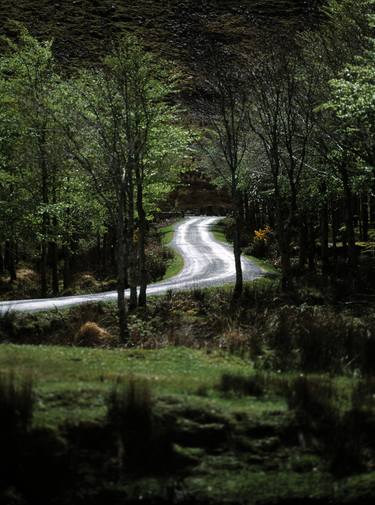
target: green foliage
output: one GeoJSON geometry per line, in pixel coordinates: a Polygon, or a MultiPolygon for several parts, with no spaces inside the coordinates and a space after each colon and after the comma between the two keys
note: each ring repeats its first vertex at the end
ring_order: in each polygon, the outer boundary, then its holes
{"type": "Polygon", "coordinates": [[[13,238],[26,242],[31,255],[36,254],[41,243],[48,240],[70,249],[78,234],[82,242],[103,225],[103,211],[93,199],[88,199],[86,195],[91,192],[90,181],[66,155],[63,138],[63,133],[56,119],[56,112],[61,100],[60,89],[63,83],[56,70],[52,48],[52,41],[40,42],[35,38],[22,26],[18,26],[19,37],[17,42],[7,40],[9,50],[0,58],[0,81],[2,114],[0,118],[0,129],[8,134],[1,136],[3,158],[0,170],[0,185],[1,217],[5,222],[1,229],[2,239],[13,238]]]}
{"type": "MultiPolygon", "coordinates": [[[[359,162],[358,166],[366,176],[366,164],[370,166],[370,171],[374,164],[373,154],[374,116],[374,56],[375,40],[373,36],[373,28],[375,16],[375,5],[373,0],[362,0],[358,2],[347,1],[341,2],[332,1],[328,4],[329,22],[328,27],[339,31],[339,38],[342,48],[347,46],[347,51],[341,55],[341,68],[332,64],[329,86],[330,95],[326,97],[326,101],[318,110],[331,112],[334,116],[337,126],[337,132],[340,136],[340,142],[346,152],[351,154],[359,162]]],[[[342,158],[336,150],[336,154],[332,152],[332,159],[338,160],[342,158]]]]}
{"type": "Polygon", "coordinates": [[[321,32],[321,49],[325,46],[323,64],[325,81],[321,84],[326,87],[324,91],[326,101],[317,110],[321,112],[327,111],[332,113],[336,127],[336,147],[333,141],[331,158],[332,162],[341,160],[343,155],[337,152],[343,149],[346,155],[350,154],[363,163],[374,164],[371,153],[372,147],[371,140],[373,136],[374,86],[373,87],[374,49],[373,27],[375,12],[375,5],[373,0],[362,0],[358,1],[348,0],[341,2],[331,0],[326,7],[327,21],[323,26],[321,32]],[[328,51],[333,52],[337,55],[336,62],[332,60],[328,51]],[[335,39],[331,38],[334,31],[335,39]],[[327,80],[329,85],[327,89],[327,80]]]}
{"type": "Polygon", "coordinates": [[[187,145],[189,138],[186,131],[177,125],[177,110],[166,103],[169,96],[175,92],[175,77],[150,54],[145,52],[135,36],[125,36],[116,42],[111,55],[106,58],[103,70],[89,71],[81,71],[78,77],[65,84],[62,93],[63,106],[61,119],[68,134],[70,151],[77,161],[93,175],[97,195],[112,211],[113,207],[114,175],[110,178],[105,175],[110,169],[110,157],[115,154],[115,162],[129,174],[130,163],[140,163],[146,213],[151,216],[158,208],[159,203],[171,188],[179,169],[178,160],[187,145]]]}

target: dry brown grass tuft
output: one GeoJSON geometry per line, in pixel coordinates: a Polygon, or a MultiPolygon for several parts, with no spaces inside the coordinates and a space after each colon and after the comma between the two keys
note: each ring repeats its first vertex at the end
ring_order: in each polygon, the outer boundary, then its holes
{"type": "Polygon", "coordinates": [[[75,334],[74,344],[78,346],[95,347],[112,347],[117,346],[119,342],[117,338],[113,336],[107,331],[94,322],[85,322],[80,328],[76,335],[75,334]]]}

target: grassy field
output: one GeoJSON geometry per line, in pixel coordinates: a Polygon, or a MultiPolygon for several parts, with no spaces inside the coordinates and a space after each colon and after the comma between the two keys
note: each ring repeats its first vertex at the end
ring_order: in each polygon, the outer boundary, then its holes
{"type": "MultiPolygon", "coordinates": [[[[34,427],[51,440],[51,432],[42,430],[53,430],[61,444],[77,444],[75,436],[82,437],[79,450],[72,445],[71,451],[74,465],[80,461],[79,488],[81,497],[90,489],[90,495],[109,493],[107,500],[138,496],[141,489],[147,503],[171,503],[165,492],[168,487],[176,491],[182,481],[186,500],[180,503],[241,504],[300,503],[367,503],[375,490],[375,474],[368,471],[359,475],[339,477],[332,475],[329,465],[319,450],[300,444],[295,418],[287,405],[286,398],[271,389],[260,392],[253,388],[257,384],[250,379],[257,376],[248,361],[222,352],[208,352],[172,347],[157,350],[125,349],[107,350],[45,346],[20,346],[2,344],[0,348],[0,370],[2,374],[13,370],[19,376],[33,377],[36,396],[34,427]],[[100,454],[100,437],[108,437],[106,424],[107,396],[120,376],[149,382],[151,388],[155,412],[165,422],[174,418],[173,449],[179,465],[165,477],[151,474],[131,476],[109,485],[104,475],[96,476],[100,454]],[[241,377],[247,382],[249,391],[240,390],[241,377]],[[97,442],[91,441],[92,433],[96,433],[97,442]],[[223,380],[224,373],[232,382],[223,380]]],[[[344,396],[348,396],[351,386],[351,380],[341,378],[336,380],[344,396]]],[[[292,380],[292,376],[284,375],[282,380],[292,380]]],[[[276,375],[269,378],[269,385],[274,382],[276,375]]]]}
{"type": "Polygon", "coordinates": [[[209,353],[183,348],[171,347],[157,350],[127,349],[106,350],[68,347],[1,345],[0,350],[0,372],[14,371],[19,375],[32,377],[39,397],[36,415],[36,423],[55,425],[67,420],[74,421],[93,419],[100,419],[104,414],[105,396],[118,378],[124,376],[129,376],[150,381],[155,394],[160,396],[171,395],[181,396],[186,401],[202,403],[198,392],[203,389],[211,390],[211,395],[203,401],[208,403],[211,408],[222,408],[228,413],[239,408],[254,414],[276,408],[285,409],[285,402],[247,402],[242,398],[222,399],[213,389],[223,373],[246,374],[252,372],[245,360],[217,352],[209,353]]]}

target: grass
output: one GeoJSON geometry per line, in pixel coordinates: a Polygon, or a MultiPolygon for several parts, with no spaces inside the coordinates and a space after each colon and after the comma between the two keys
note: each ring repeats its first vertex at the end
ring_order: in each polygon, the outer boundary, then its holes
{"type": "MultiPolygon", "coordinates": [[[[312,447],[304,448],[298,442],[298,429],[283,397],[272,388],[278,380],[290,381],[297,376],[290,374],[268,374],[264,391],[253,389],[266,378],[256,374],[249,361],[221,352],[207,352],[178,347],[170,347],[156,350],[126,349],[106,350],[49,346],[23,346],[4,344],[0,346],[0,373],[13,372],[21,377],[33,373],[35,395],[34,428],[53,431],[57,437],[76,433],[75,437],[67,441],[75,470],[79,467],[79,492],[101,493],[112,486],[115,497],[139,498],[140,492],[149,499],[148,503],[173,503],[176,495],[164,494],[167,486],[172,494],[180,490],[179,479],[183,482],[186,503],[241,503],[245,504],[313,501],[335,503],[334,499],[348,495],[352,498],[373,496],[375,478],[373,472],[338,480],[329,471],[322,455],[312,447]],[[101,437],[114,431],[121,439],[126,451],[115,454],[104,451],[101,437]],[[112,465],[109,474],[103,474],[101,466],[95,466],[102,458],[106,465],[110,453],[114,457],[111,464],[119,464],[117,478],[125,477],[116,484],[112,465]],[[165,478],[156,476],[165,457],[165,446],[170,452],[171,462],[179,466],[172,468],[165,478]],[[83,452],[77,452],[76,445],[82,436],[83,452]],[[155,459],[150,467],[150,456],[155,459]],[[88,439],[91,433],[95,440],[88,439]]],[[[346,377],[335,380],[343,395],[352,387],[352,381],[346,377]]],[[[112,503],[110,493],[106,503],[112,503]]]]}
{"type": "MultiPolygon", "coordinates": [[[[286,410],[286,401],[272,394],[273,381],[276,385],[280,378],[279,374],[269,374],[266,381],[271,387],[265,387],[266,392],[261,401],[246,397],[242,394],[223,395],[220,386],[224,377],[234,377],[239,382],[249,384],[258,377],[248,360],[218,350],[209,352],[182,347],[168,347],[151,350],[118,348],[114,350],[55,346],[2,344],[0,348],[0,373],[14,373],[20,377],[32,375],[38,401],[35,408],[35,418],[42,424],[57,424],[68,417],[72,420],[103,418],[105,407],[105,398],[115,383],[122,378],[131,376],[136,379],[149,381],[157,397],[177,396],[196,405],[208,404],[214,409],[224,409],[228,412],[242,410],[256,416],[271,410],[286,410]]],[[[343,378],[338,378],[335,382],[346,397],[353,381],[343,378]]],[[[289,381],[296,377],[296,373],[283,373],[283,380],[289,381]]]]}
{"type": "MultiPolygon", "coordinates": [[[[171,248],[173,254],[173,258],[169,263],[165,274],[162,280],[167,280],[179,274],[182,270],[184,266],[184,261],[182,256],[175,250],[171,248]]],[[[170,246],[174,236],[174,232],[176,223],[160,228],[161,238],[161,243],[165,246],[170,246]]]]}
{"type": "Polygon", "coordinates": [[[225,236],[223,224],[221,222],[217,222],[212,226],[211,230],[210,230],[213,235],[217,241],[219,241],[229,244],[225,236]]]}
{"type": "Polygon", "coordinates": [[[173,239],[175,227],[175,223],[170,225],[166,226],[160,228],[161,239],[161,243],[166,246],[170,245],[173,239]]]}
{"type": "Polygon", "coordinates": [[[286,470],[279,472],[254,471],[250,472],[246,469],[238,468],[234,471],[218,472],[214,468],[208,469],[204,477],[191,477],[186,483],[193,491],[194,495],[202,499],[207,498],[207,493],[214,503],[220,503],[223,496],[236,496],[236,503],[280,503],[284,500],[291,500],[290,503],[303,503],[303,498],[307,497],[311,500],[328,497],[333,488],[328,475],[317,472],[312,472],[308,475],[286,470]]]}
{"type": "Polygon", "coordinates": [[[74,422],[83,419],[101,419],[105,412],[105,396],[118,378],[130,374],[140,379],[147,379],[152,383],[155,394],[160,396],[177,395],[198,404],[207,402],[214,408],[223,408],[230,410],[241,408],[259,413],[266,409],[285,408],[285,402],[270,402],[266,401],[262,404],[247,402],[242,398],[223,399],[214,389],[223,373],[242,374],[249,373],[249,363],[245,360],[217,352],[207,353],[191,349],[170,347],[156,350],[127,349],[105,350],[84,348],[3,344],[0,348],[0,372],[15,371],[18,375],[33,373],[35,388],[38,399],[35,411],[36,423],[54,425],[61,423],[67,418],[74,422]],[[203,387],[213,391],[204,399],[196,393],[203,387]]]}
{"type": "Polygon", "coordinates": [[[162,280],[167,280],[174,277],[179,274],[182,270],[184,266],[184,261],[181,255],[175,251],[173,251],[173,258],[170,262],[168,266],[165,274],[162,280]]]}

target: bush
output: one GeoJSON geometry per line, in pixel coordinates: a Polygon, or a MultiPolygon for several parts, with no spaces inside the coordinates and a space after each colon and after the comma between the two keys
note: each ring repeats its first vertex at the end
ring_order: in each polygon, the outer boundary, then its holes
{"type": "Polygon", "coordinates": [[[228,373],[223,373],[220,382],[217,387],[218,390],[224,393],[235,393],[241,395],[245,395],[259,397],[264,395],[266,383],[265,375],[258,373],[250,376],[246,376],[238,374],[228,373]]]}
{"type": "Polygon", "coordinates": [[[257,258],[264,258],[268,257],[268,247],[266,241],[262,240],[255,239],[251,244],[251,245],[246,248],[244,252],[247,255],[253,256],[257,258]]]}
{"type": "Polygon", "coordinates": [[[148,273],[148,282],[154,282],[159,280],[164,277],[167,269],[168,261],[173,260],[173,254],[172,250],[152,240],[147,246],[146,251],[146,269],[148,273]]]}
{"type": "MultiPolygon", "coordinates": [[[[329,308],[304,304],[300,306],[285,305],[270,313],[266,311],[263,316],[263,343],[264,347],[275,351],[275,358],[274,367],[285,370],[291,368],[302,370],[307,372],[328,371],[341,372],[349,367],[354,368],[363,368],[365,357],[364,349],[368,349],[373,339],[369,337],[370,326],[366,322],[345,314],[340,314],[329,308]]],[[[370,362],[367,367],[371,367],[370,362]]]]}
{"type": "Polygon", "coordinates": [[[9,373],[0,375],[0,432],[2,435],[12,433],[26,432],[30,428],[33,415],[34,401],[33,386],[31,378],[27,377],[17,380],[14,373],[9,373]]]}
{"type": "Polygon", "coordinates": [[[363,468],[363,452],[366,433],[372,437],[374,423],[369,422],[368,399],[363,392],[369,390],[361,385],[354,389],[349,407],[345,409],[340,400],[336,387],[331,379],[318,377],[300,377],[291,383],[287,394],[288,405],[290,409],[294,411],[297,426],[307,444],[319,444],[323,456],[328,461],[330,469],[334,474],[341,475],[350,474],[363,468]]]}
{"type": "Polygon", "coordinates": [[[251,244],[244,250],[245,254],[253,256],[259,258],[272,258],[278,256],[276,244],[272,229],[268,225],[264,228],[256,231],[255,230],[254,235],[251,239],[251,244]]]}
{"type": "Polygon", "coordinates": [[[331,431],[332,427],[331,422],[334,419],[336,410],[335,401],[337,401],[336,390],[331,379],[318,377],[317,378],[302,376],[296,379],[289,385],[287,399],[288,407],[293,410],[297,419],[298,423],[302,428],[314,433],[319,432],[321,436],[325,435],[327,431],[331,431]]]}
{"type": "Polygon", "coordinates": [[[80,328],[74,339],[74,344],[79,346],[112,347],[116,345],[120,342],[108,332],[104,329],[100,327],[97,323],[93,322],[85,322],[80,328]]]}
{"type": "Polygon", "coordinates": [[[0,375],[0,445],[1,449],[0,458],[0,488],[2,483],[9,484],[19,477],[18,473],[19,459],[23,449],[23,444],[26,435],[31,427],[35,402],[31,377],[27,377],[20,379],[16,379],[14,373],[9,373],[0,375]]]}
{"type": "Polygon", "coordinates": [[[107,406],[107,421],[117,433],[119,438],[120,465],[124,464],[128,472],[142,473],[153,472],[160,473],[170,468],[173,456],[173,446],[171,438],[172,430],[168,423],[158,418],[155,412],[155,404],[153,400],[149,384],[133,377],[129,377],[126,381],[117,383],[109,395],[107,406]]]}

